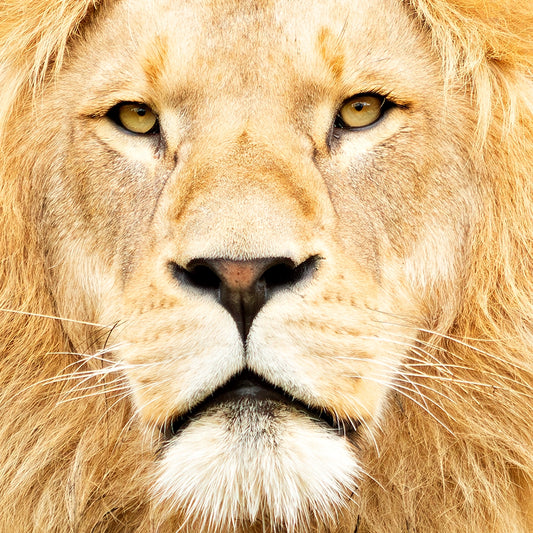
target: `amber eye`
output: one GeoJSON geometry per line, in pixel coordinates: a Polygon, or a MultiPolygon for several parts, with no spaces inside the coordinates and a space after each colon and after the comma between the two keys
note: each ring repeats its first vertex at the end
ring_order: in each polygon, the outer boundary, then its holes
{"type": "Polygon", "coordinates": [[[353,97],[345,101],[342,105],[339,111],[336,119],[335,126],[339,128],[352,129],[362,128],[372,124],[379,120],[385,109],[386,99],[380,95],[370,94],[361,94],[353,97]]]}
{"type": "Polygon", "coordinates": [[[118,124],[129,131],[138,134],[146,134],[159,132],[159,125],[157,116],[147,105],[136,103],[121,103],[110,110],[109,116],[118,124]]]}

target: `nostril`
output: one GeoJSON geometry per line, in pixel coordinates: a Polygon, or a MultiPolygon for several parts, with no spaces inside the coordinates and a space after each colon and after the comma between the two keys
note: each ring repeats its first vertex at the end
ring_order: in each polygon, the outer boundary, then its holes
{"type": "Polygon", "coordinates": [[[189,263],[185,269],[174,262],[170,262],[169,266],[173,277],[182,283],[201,289],[208,290],[218,290],[221,284],[221,280],[214,270],[202,263],[189,263]]]}
{"type": "Polygon", "coordinates": [[[285,263],[281,263],[273,266],[264,272],[259,280],[264,282],[267,288],[277,288],[292,284],[294,276],[294,271],[295,267],[291,264],[285,263]]]}
{"type": "Polygon", "coordinates": [[[191,264],[187,265],[188,269],[187,270],[190,282],[198,288],[209,289],[218,289],[221,284],[221,280],[215,271],[205,264],[198,263],[196,264],[191,264]]]}
{"type": "Polygon", "coordinates": [[[286,287],[293,285],[311,276],[316,269],[319,258],[318,256],[311,256],[305,261],[296,266],[289,260],[284,261],[274,265],[267,269],[259,279],[265,283],[267,289],[274,289],[286,287]]]}

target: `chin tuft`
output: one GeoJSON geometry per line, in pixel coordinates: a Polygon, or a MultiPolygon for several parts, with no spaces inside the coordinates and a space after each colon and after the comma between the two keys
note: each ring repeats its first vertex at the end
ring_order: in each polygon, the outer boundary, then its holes
{"type": "Polygon", "coordinates": [[[165,446],[159,466],[158,478],[155,484],[155,498],[161,504],[170,505],[174,511],[185,517],[187,531],[198,533],[221,533],[253,530],[255,526],[268,524],[271,530],[290,533],[314,531],[337,531],[333,525],[339,522],[339,514],[346,510],[356,489],[360,470],[349,441],[321,424],[294,410],[276,405],[259,405],[255,402],[242,401],[237,404],[224,405],[215,409],[208,410],[189,424],[165,446]]]}

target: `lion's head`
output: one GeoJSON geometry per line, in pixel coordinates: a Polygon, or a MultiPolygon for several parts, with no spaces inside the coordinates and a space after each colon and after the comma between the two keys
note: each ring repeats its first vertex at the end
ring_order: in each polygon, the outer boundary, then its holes
{"type": "Polygon", "coordinates": [[[422,0],[242,1],[6,1],[0,8],[0,62],[2,158],[0,370],[2,396],[0,529],[12,531],[267,532],[530,532],[533,441],[527,420],[532,414],[532,219],[532,46],[527,31],[533,19],[526,3],[422,0]]]}

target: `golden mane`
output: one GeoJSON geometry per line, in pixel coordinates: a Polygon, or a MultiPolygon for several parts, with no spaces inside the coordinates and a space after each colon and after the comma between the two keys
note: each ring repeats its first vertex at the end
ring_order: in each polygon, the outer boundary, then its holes
{"type": "MultiPolygon", "coordinates": [[[[412,384],[405,394],[414,400],[390,401],[379,433],[380,455],[371,449],[363,460],[374,477],[361,483],[359,532],[431,531],[524,532],[524,518],[516,505],[517,491],[533,487],[533,438],[529,424],[533,417],[533,207],[533,39],[533,13],[530,0],[412,0],[406,4],[431,35],[450,89],[462,83],[472,94],[472,104],[478,111],[478,132],[463,141],[471,151],[471,170],[484,178],[484,224],[476,230],[476,242],[458,316],[436,315],[421,336],[417,354],[427,362],[422,371],[406,362],[404,369],[412,384]]],[[[105,352],[94,358],[76,354],[55,315],[54,303],[48,291],[40,244],[32,226],[42,207],[28,201],[28,177],[39,175],[32,166],[30,146],[21,157],[25,127],[20,118],[60,68],[72,38],[106,2],[91,0],[39,0],[28,2],[8,0],[0,4],[0,155],[0,250],[0,353],[1,478],[0,523],[5,531],[31,530],[84,531],[149,531],[158,524],[144,491],[147,484],[145,467],[153,458],[145,448],[128,403],[111,394],[94,394],[114,385],[121,377],[106,369],[105,352]],[[89,376],[82,387],[69,374],[101,369],[101,378],[89,376]]],[[[108,326],[86,325],[88,343],[97,335],[106,338],[108,326]]]]}

